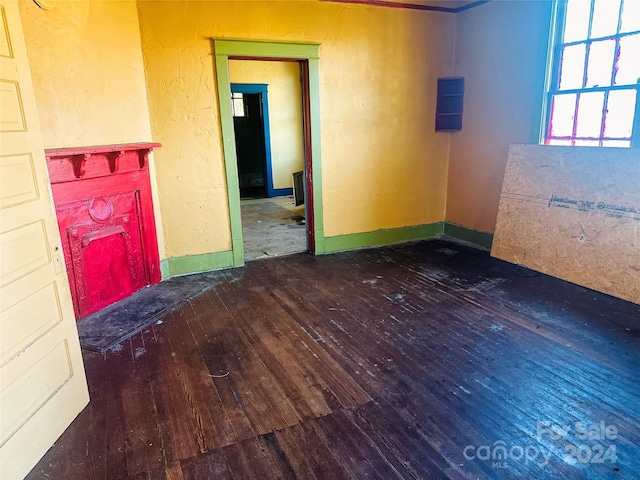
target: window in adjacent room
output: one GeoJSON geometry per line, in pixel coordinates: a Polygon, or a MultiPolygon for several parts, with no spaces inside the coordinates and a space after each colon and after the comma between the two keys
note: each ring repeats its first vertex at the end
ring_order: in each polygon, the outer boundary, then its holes
{"type": "Polygon", "coordinates": [[[548,107],[544,143],[554,145],[608,146],[621,147],[640,146],[640,0],[559,0],[557,12],[557,31],[547,103],[548,107]]]}
{"type": "Polygon", "coordinates": [[[232,102],[232,111],[233,117],[245,117],[246,113],[243,93],[232,92],[231,96],[232,102]]]}

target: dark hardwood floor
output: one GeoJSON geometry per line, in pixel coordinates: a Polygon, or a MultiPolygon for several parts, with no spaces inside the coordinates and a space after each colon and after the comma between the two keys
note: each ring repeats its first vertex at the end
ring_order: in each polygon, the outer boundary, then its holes
{"type": "Polygon", "coordinates": [[[29,475],[29,479],[199,479],[299,478],[304,479],[425,478],[550,478],[640,478],[640,307],[490,258],[486,252],[440,240],[319,257],[299,255],[252,262],[245,268],[206,275],[216,286],[104,356],[90,351],[84,355],[92,401],[29,475]]]}

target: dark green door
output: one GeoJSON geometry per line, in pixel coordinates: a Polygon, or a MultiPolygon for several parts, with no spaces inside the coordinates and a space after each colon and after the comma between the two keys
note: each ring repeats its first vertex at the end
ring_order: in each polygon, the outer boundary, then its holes
{"type": "Polygon", "coordinates": [[[241,198],[258,198],[267,196],[266,155],[261,93],[233,93],[234,123],[240,193],[241,198]]]}

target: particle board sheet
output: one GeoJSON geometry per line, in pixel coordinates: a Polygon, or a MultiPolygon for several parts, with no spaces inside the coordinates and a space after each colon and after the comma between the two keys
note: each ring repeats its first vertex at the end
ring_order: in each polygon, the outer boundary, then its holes
{"type": "Polygon", "coordinates": [[[495,257],[516,264],[602,292],[640,304],[640,151],[636,149],[526,145],[511,145],[508,157],[491,254],[495,257]]]}

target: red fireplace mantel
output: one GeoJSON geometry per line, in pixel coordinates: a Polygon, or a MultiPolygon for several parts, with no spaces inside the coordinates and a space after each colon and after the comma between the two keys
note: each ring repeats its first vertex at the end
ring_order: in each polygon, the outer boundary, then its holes
{"type": "Polygon", "coordinates": [[[76,315],[78,320],[127,296],[142,288],[158,283],[161,279],[158,250],[148,165],[148,155],[160,143],[133,143],[125,144],[49,149],[45,151],[52,190],[76,315]]]}
{"type": "Polygon", "coordinates": [[[108,166],[108,173],[117,173],[120,165],[119,159],[127,153],[134,152],[137,156],[139,168],[144,170],[149,155],[153,148],[160,147],[161,143],[133,143],[127,144],[49,149],[44,150],[48,162],[56,160],[61,163],[57,166],[52,164],[49,168],[50,180],[52,184],[71,180],[69,167],[71,167],[75,178],[84,178],[88,175],[92,177],[107,173],[103,167],[108,166]],[[92,167],[88,173],[87,170],[88,163],[92,167]],[[103,163],[102,169],[100,163],[103,163]],[[93,158],[94,162],[90,162],[93,158]]]}

